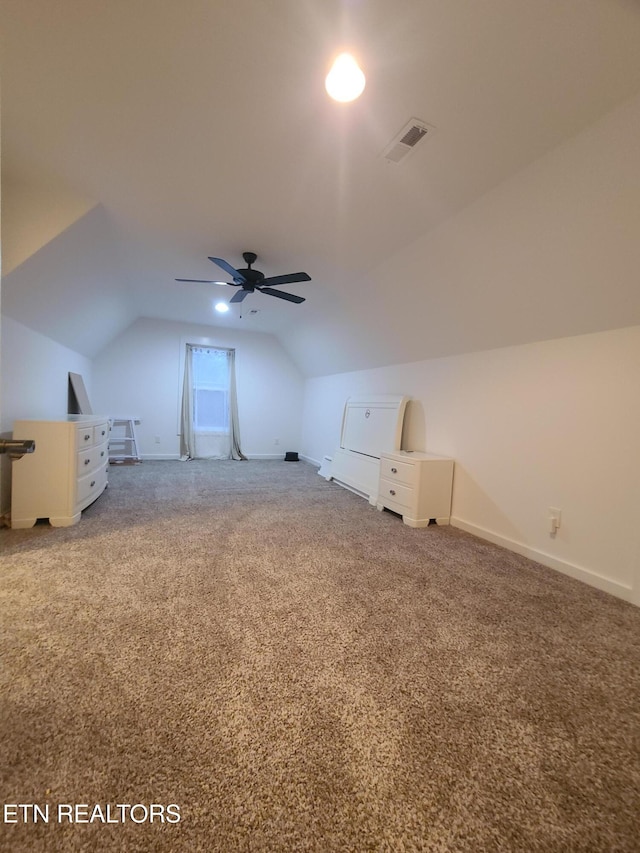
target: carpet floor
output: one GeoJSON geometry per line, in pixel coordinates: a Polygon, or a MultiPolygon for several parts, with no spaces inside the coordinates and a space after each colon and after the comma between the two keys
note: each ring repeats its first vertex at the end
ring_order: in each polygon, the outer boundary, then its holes
{"type": "Polygon", "coordinates": [[[379,513],[363,499],[321,478],[309,464],[254,460],[246,462],[153,462],[110,468],[110,487],[73,528],[55,529],[40,521],[32,530],[0,530],[1,756],[2,815],[0,849],[11,851],[254,851],[522,853],[637,853],[640,848],[640,609],[452,527],[407,528],[393,513],[379,513]]]}

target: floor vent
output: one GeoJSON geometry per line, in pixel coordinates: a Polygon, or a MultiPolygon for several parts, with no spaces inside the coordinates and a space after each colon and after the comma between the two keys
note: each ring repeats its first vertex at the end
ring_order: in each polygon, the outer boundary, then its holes
{"type": "Polygon", "coordinates": [[[404,160],[415,148],[422,140],[433,135],[436,129],[435,127],[417,119],[411,119],[385,149],[382,155],[384,159],[391,163],[398,164],[404,160]]]}

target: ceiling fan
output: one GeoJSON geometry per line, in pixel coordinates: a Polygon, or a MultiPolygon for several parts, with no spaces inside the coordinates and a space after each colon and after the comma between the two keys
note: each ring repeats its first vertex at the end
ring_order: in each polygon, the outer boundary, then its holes
{"type": "Polygon", "coordinates": [[[252,252],[243,252],[243,258],[248,267],[244,269],[236,269],[223,259],[212,257],[208,258],[227,272],[232,278],[233,282],[219,282],[212,280],[175,279],[179,282],[212,283],[226,284],[242,288],[229,299],[231,303],[241,302],[251,293],[255,291],[299,304],[306,300],[302,297],[273,289],[274,286],[312,280],[306,272],[301,272],[269,277],[265,277],[262,272],[252,269],[252,265],[257,259],[257,255],[252,252]]]}

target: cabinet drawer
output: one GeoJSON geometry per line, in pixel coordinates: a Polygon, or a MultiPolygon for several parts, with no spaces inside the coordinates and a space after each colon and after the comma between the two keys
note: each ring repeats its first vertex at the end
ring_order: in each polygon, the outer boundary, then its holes
{"type": "Polygon", "coordinates": [[[90,426],[80,427],[76,430],[76,447],[78,451],[84,448],[93,446],[94,442],[94,427],[90,426]]]}
{"type": "Polygon", "coordinates": [[[405,484],[412,486],[416,483],[418,468],[415,464],[389,459],[382,456],[380,462],[380,473],[381,477],[390,481],[405,484]]]}
{"type": "Polygon", "coordinates": [[[109,431],[109,427],[108,422],[105,422],[93,428],[93,443],[98,446],[104,442],[108,441],[109,431]]]}
{"type": "Polygon", "coordinates": [[[398,508],[397,511],[401,513],[405,510],[411,507],[415,499],[415,490],[408,486],[392,481],[385,479],[380,479],[378,501],[388,507],[393,509],[398,508]]]}
{"type": "Polygon", "coordinates": [[[80,451],[77,455],[77,476],[82,477],[98,468],[103,466],[107,459],[108,445],[104,444],[97,447],[90,447],[80,451]]]}
{"type": "Polygon", "coordinates": [[[107,476],[105,468],[101,468],[78,479],[77,494],[77,504],[82,505],[88,503],[93,496],[97,497],[103,490],[107,476]]]}
{"type": "Polygon", "coordinates": [[[82,477],[93,470],[97,466],[96,457],[96,449],[90,446],[77,453],[77,465],[76,469],[78,477],[82,477]]]}

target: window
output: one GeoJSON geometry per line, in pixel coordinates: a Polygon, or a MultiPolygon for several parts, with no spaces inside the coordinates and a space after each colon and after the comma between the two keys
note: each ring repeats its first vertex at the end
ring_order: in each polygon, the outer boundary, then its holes
{"type": "Polygon", "coordinates": [[[193,394],[193,425],[196,432],[211,431],[229,431],[229,350],[191,347],[193,394]]]}
{"type": "Polygon", "coordinates": [[[181,459],[229,459],[242,460],[246,458],[241,450],[235,377],[235,350],[187,344],[180,416],[180,449],[181,459]]]}

